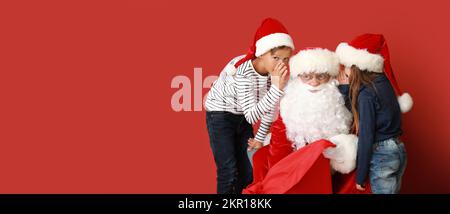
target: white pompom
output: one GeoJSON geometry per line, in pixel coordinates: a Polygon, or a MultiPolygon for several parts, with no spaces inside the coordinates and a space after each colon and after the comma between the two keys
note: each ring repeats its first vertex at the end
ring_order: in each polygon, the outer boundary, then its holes
{"type": "Polygon", "coordinates": [[[236,74],[237,70],[237,67],[236,69],[235,65],[239,60],[243,59],[246,55],[242,55],[235,57],[225,66],[223,70],[225,71],[227,75],[232,76],[233,76],[236,74]]]}
{"type": "Polygon", "coordinates": [[[406,113],[406,112],[410,111],[413,105],[413,101],[411,95],[407,93],[404,93],[400,96],[398,96],[398,102],[402,113],[406,113]]]}
{"type": "Polygon", "coordinates": [[[234,76],[235,75],[237,70],[234,65],[228,64],[227,64],[224,69],[226,71],[227,75],[232,76],[234,76]]]}

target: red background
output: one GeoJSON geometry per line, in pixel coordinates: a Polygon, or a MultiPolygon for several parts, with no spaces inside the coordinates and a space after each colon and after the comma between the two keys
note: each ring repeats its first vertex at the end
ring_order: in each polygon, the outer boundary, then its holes
{"type": "Polygon", "coordinates": [[[0,193],[215,193],[215,168],[206,131],[204,112],[173,112],[170,103],[171,97],[177,90],[170,87],[172,78],[183,74],[193,80],[194,67],[202,67],[204,76],[216,75],[230,58],[245,52],[260,21],[266,17],[274,17],[282,21],[291,33],[298,48],[318,46],[334,49],[338,43],[365,32],[384,33],[390,46],[392,63],[401,88],[413,96],[415,105],[412,111],[404,115],[404,130],[409,159],[402,193],[450,193],[450,181],[449,88],[448,83],[450,63],[449,57],[450,43],[448,1],[357,1],[220,1],[81,1],[1,1],[0,9],[0,193]]]}

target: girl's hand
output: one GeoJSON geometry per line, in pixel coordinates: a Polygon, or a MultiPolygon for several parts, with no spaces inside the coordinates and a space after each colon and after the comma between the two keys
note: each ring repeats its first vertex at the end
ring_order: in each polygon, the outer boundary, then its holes
{"type": "Polygon", "coordinates": [[[252,150],[250,149],[254,149],[256,150],[263,147],[263,143],[252,138],[251,137],[248,141],[248,151],[252,150]]]}
{"type": "Polygon", "coordinates": [[[337,79],[340,85],[344,85],[349,84],[349,78],[347,74],[346,74],[344,69],[341,69],[339,72],[338,77],[337,75],[337,79]]]}
{"type": "Polygon", "coordinates": [[[356,185],[356,189],[360,191],[365,191],[365,187],[361,185],[357,184],[356,185]]]}
{"type": "Polygon", "coordinates": [[[278,89],[283,90],[287,83],[289,79],[289,73],[288,68],[286,64],[282,62],[280,62],[276,64],[276,65],[273,72],[271,74],[271,83],[277,87],[278,89]]]}

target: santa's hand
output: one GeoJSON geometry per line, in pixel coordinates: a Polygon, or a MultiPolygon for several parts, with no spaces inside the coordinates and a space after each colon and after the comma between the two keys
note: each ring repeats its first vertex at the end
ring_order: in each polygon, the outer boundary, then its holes
{"type": "Polygon", "coordinates": [[[355,135],[341,134],[331,137],[329,140],[337,146],[335,147],[331,147],[324,150],[323,155],[331,160],[330,162],[333,169],[339,172],[344,174],[348,174],[356,168],[357,145],[358,137],[355,135]]]}

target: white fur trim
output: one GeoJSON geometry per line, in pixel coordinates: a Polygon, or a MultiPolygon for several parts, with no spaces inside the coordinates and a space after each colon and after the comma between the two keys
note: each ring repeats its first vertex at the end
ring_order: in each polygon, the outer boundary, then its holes
{"type": "Polygon", "coordinates": [[[326,49],[320,48],[311,49],[303,50],[298,53],[290,59],[290,72],[292,77],[296,78],[299,74],[315,72],[316,73],[326,73],[332,76],[337,76],[339,69],[339,60],[335,53],[326,49]]]}
{"type": "Polygon", "coordinates": [[[357,49],[351,46],[346,43],[340,43],[336,49],[336,53],[338,56],[341,64],[345,65],[346,67],[350,67],[355,64],[359,69],[364,70],[371,72],[382,73],[383,69],[384,58],[380,55],[376,54],[372,54],[365,49],[357,49]]]}
{"type": "Polygon", "coordinates": [[[402,113],[406,113],[406,112],[410,111],[413,105],[413,101],[411,95],[407,93],[404,93],[400,96],[398,96],[398,102],[402,113]]]}
{"type": "Polygon", "coordinates": [[[344,174],[348,174],[356,168],[357,143],[358,139],[356,135],[348,134],[340,134],[330,138],[330,141],[337,146],[333,148],[329,148],[324,151],[324,156],[330,159],[331,167],[335,170],[339,172],[344,174]]]}
{"type": "Polygon", "coordinates": [[[265,36],[259,39],[255,44],[256,48],[255,56],[258,57],[269,51],[274,48],[282,46],[287,46],[293,49],[295,49],[293,42],[293,41],[290,35],[285,33],[274,33],[265,36]]]}
{"type": "Polygon", "coordinates": [[[236,63],[240,60],[246,56],[247,55],[242,55],[235,57],[228,63],[227,64],[223,69],[227,74],[227,75],[234,76],[236,74],[237,70],[237,68],[235,66],[236,63]]]}

